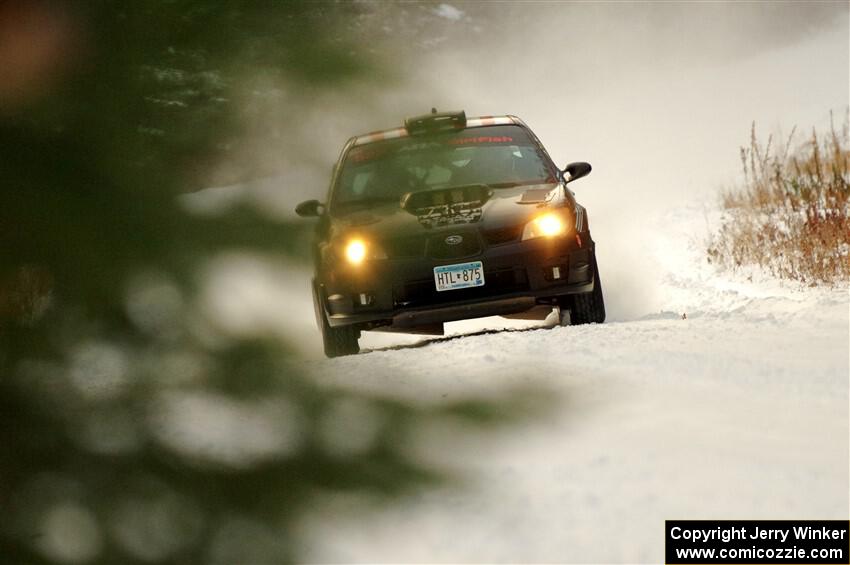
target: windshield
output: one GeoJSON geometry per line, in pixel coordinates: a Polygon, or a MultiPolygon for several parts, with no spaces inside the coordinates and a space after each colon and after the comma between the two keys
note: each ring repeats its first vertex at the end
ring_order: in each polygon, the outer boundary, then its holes
{"type": "Polygon", "coordinates": [[[480,184],[495,188],[552,182],[556,182],[555,173],[534,140],[519,125],[481,127],[422,136],[415,136],[389,140],[353,147],[347,154],[331,206],[337,210],[384,201],[397,201],[406,193],[434,189],[480,184]]]}

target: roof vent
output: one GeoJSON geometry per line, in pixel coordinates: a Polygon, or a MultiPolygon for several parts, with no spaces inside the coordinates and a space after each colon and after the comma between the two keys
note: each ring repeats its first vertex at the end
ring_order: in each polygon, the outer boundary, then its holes
{"type": "Polygon", "coordinates": [[[459,129],[466,126],[466,115],[464,111],[448,112],[437,113],[436,108],[432,108],[432,113],[405,119],[405,127],[411,135],[416,134],[448,130],[459,129]]]}

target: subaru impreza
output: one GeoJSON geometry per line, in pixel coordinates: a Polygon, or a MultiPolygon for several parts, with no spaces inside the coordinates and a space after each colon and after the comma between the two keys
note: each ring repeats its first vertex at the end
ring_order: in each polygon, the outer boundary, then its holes
{"type": "Polygon", "coordinates": [[[358,353],[361,331],[386,331],[442,335],[445,322],[488,316],[540,319],[557,310],[562,325],[601,323],[606,319],[602,288],[587,212],[576,200],[568,184],[591,173],[591,165],[577,161],[559,169],[529,127],[514,115],[467,118],[464,112],[433,113],[405,120],[403,127],[352,137],[345,145],[333,170],[327,199],[304,201],[295,208],[298,215],[318,218],[313,247],[315,270],[312,286],[316,318],[328,357],[358,353]]]}

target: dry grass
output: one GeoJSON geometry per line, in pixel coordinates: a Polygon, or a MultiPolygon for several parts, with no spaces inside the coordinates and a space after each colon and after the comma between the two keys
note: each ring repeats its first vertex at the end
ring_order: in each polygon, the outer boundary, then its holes
{"type": "Polygon", "coordinates": [[[832,120],[828,135],[820,135],[814,130],[806,141],[795,146],[796,127],[783,145],[777,146],[772,135],[764,146],[759,142],[753,123],[749,147],[741,147],[741,158],[745,179],[744,186],[722,193],[722,205],[726,212],[719,231],[710,239],[707,252],[709,262],[732,269],[747,265],[757,265],[776,276],[808,284],[845,285],[850,279],[850,107],[839,131],[832,120]]]}

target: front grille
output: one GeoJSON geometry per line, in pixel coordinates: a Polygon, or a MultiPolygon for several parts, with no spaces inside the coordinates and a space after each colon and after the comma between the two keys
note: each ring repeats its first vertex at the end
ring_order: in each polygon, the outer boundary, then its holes
{"type": "Polygon", "coordinates": [[[484,272],[485,285],[480,287],[453,290],[438,292],[433,278],[408,282],[394,288],[394,300],[397,306],[414,307],[496,297],[500,295],[528,290],[529,286],[526,269],[509,267],[501,269],[484,272]]]}
{"type": "Polygon", "coordinates": [[[480,240],[476,232],[467,231],[461,232],[455,232],[448,231],[430,236],[427,241],[427,255],[432,258],[441,260],[446,259],[458,259],[475,255],[481,252],[481,245],[480,240]],[[452,236],[458,236],[463,239],[458,243],[450,244],[445,241],[452,236]]]}
{"type": "Polygon", "coordinates": [[[389,258],[401,258],[420,257],[424,255],[426,239],[420,235],[415,236],[410,236],[394,238],[388,240],[384,242],[384,248],[389,258]]]}
{"type": "Polygon", "coordinates": [[[496,245],[513,242],[520,238],[523,228],[522,224],[521,225],[513,226],[483,231],[484,238],[488,245],[496,245]]]}
{"type": "MultiPolygon", "coordinates": [[[[451,231],[446,231],[429,236],[420,235],[391,238],[382,243],[389,258],[405,258],[420,257],[426,254],[430,257],[437,259],[453,259],[467,257],[478,254],[481,250],[481,241],[475,232],[465,231],[455,233],[451,231]],[[450,245],[444,240],[451,235],[459,235],[464,239],[460,244],[450,245]]],[[[510,243],[518,240],[522,232],[523,226],[520,225],[481,231],[485,243],[489,246],[510,243]]]]}

